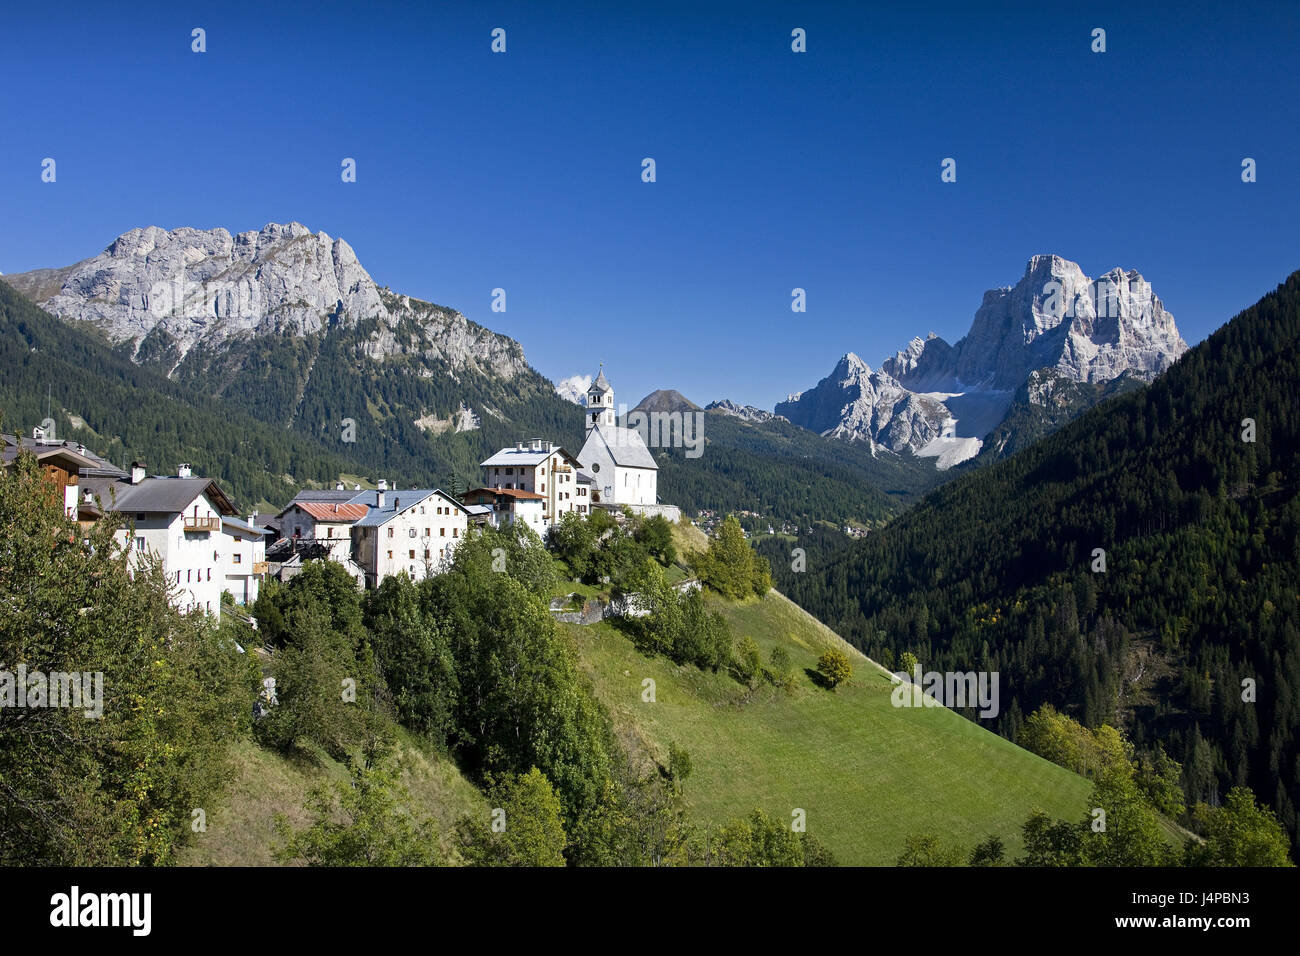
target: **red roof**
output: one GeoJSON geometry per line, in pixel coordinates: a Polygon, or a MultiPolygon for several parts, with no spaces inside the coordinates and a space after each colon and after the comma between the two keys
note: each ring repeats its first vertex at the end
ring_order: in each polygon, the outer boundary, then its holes
{"type": "Polygon", "coordinates": [[[295,506],[318,521],[329,522],[354,522],[366,516],[369,507],[363,504],[342,504],[311,502],[299,502],[295,506]]]}

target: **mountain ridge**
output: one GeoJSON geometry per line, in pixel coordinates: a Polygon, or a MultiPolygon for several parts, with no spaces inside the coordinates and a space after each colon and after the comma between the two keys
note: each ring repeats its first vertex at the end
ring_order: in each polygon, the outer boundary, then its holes
{"type": "Polygon", "coordinates": [[[845,354],[829,375],[811,389],[796,393],[774,407],[777,414],[828,437],[868,442],[871,447],[935,459],[938,468],[947,468],[978,455],[985,439],[1003,420],[1029,375],[1046,368],[1059,377],[1084,384],[1105,384],[1126,374],[1147,382],[1166,370],[1187,348],[1172,318],[1139,272],[1115,268],[1093,281],[1075,263],[1055,255],[1035,255],[1016,284],[987,291],[966,335],[953,346],[931,331],[925,339],[916,337],[874,370],[852,351],[845,354]]]}

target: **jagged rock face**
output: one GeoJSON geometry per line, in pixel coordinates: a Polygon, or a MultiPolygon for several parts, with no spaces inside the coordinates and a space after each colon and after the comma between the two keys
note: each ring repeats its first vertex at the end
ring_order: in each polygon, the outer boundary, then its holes
{"type": "Polygon", "coordinates": [[[746,405],[741,405],[728,399],[724,399],[707,405],[706,410],[727,415],[751,422],[761,424],[768,421],[777,420],[787,421],[784,417],[754,406],[746,405]]]}
{"type": "Polygon", "coordinates": [[[1123,376],[1150,382],[1188,349],[1169,314],[1139,272],[1114,269],[1094,282],[1076,264],[1056,256],[1034,256],[1016,286],[988,291],[967,335],[953,347],[932,332],[926,339],[915,338],[874,372],[851,352],[814,388],[776,405],[776,412],[799,425],[832,437],[871,441],[875,446],[936,458],[940,468],[976,455],[985,436],[999,423],[1019,389],[1039,370],[1051,370],[1053,375],[1033,379],[1034,392],[1046,405],[1049,382],[1106,383],[1123,376]]]}
{"type": "Polygon", "coordinates": [[[854,353],[847,353],[840,361],[833,372],[813,389],[790,397],[786,402],[776,404],[776,413],[797,424],[827,436],[849,440],[862,440],[897,451],[907,449],[914,453],[942,434],[945,423],[952,416],[941,402],[909,391],[883,369],[874,371],[854,353]]]}
{"type": "Polygon", "coordinates": [[[1188,349],[1172,318],[1139,272],[1114,269],[1095,281],[1084,275],[1077,264],[1054,255],[1032,257],[1021,280],[1013,287],[988,291],[967,336],[958,344],[954,371],[959,382],[998,389],[1016,389],[1035,368],[1056,368],[1072,380],[1082,382],[1108,381],[1127,371],[1148,381],[1165,370],[1188,349]]]}
{"type": "Polygon", "coordinates": [[[226,230],[139,228],[123,234],[99,255],[63,269],[36,271],[6,278],[20,291],[60,318],[92,322],[114,343],[135,342],[137,359],[145,339],[165,339],[169,357],[177,364],[199,344],[219,353],[232,339],[274,333],[310,336],[336,324],[351,326],[366,320],[380,320],[362,349],[368,357],[381,360],[410,352],[406,334],[414,325],[417,352],[458,369],[468,365],[506,380],[526,367],[521,348],[514,341],[476,325],[457,312],[379,289],[346,242],[291,222],[233,235],[226,230]]]}

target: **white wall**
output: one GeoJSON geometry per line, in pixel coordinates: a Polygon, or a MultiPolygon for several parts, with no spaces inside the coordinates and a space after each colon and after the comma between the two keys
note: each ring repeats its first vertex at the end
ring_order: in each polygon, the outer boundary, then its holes
{"type": "Polygon", "coordinates": [[[265,542],[262,536],[223,527],[223,556],[225,587],[234,597],[237,604],[253,604],[257,599],[260,587],[260,579],[253,572],[254,565],[265,561],[265,542]]]}
{"type": "Polygon", "coordinates": [[[131,548],[133,562],[138,564],[148,552],[161,556],[166,577],[172,592],[174,605],[183,612],[200,611],[220,617],[220,592],[225,586],[225,564],[222,555],[225,536],[219,531],[185,531],[183,518],[195,516],[196,504],[198,517],[220,519],[220,513],[204,494],[188,505],[186,514],[159,515],[153,514],[143,516],[125,511],[124,517],[135,529],[122,529],[117,535],[119,542],[131,548]]]}
{"type": "Polygon", "coordinates": [[[357,554],[371,579],[372,586],[388,576],[404,572],[417,582],[430,574],[440,573],[450,561],[452,552],[465,537],[468,526],[468,514],[441,496],[433,495],[418,503],[405,507],[383,526],[359,528],[363,542],[357,554]]]}

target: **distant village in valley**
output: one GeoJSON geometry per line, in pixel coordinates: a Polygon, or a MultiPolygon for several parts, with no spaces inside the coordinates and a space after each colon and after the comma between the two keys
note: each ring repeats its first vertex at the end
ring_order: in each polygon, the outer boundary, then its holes
{"type": "Polygon", "coordinates": [[[402,487],[399,482],[380,479],[372,490],[338,481],[333,488],[300,491],[279,512],[241,515],[215,479],[194,475],[189,464],[178,464],[174,474],[151,474],[145,463],[133,462],[129,470],[118,467],[76,442],[58,440],[38,426],[30,436],[3,435],[0,463],[10,468],[21,453],[31,453],[58,487],[66,515],[86,528],[113,512],[126,519],[117,539],[141,562],[156,555],[172,587],[178,609],[221,616],[223,591],[239,606],[255,603],[261,583],[269,577],[287,581],[309,560],[329,560],[344,567],[360,588],[375,588],[386,577],[404,573],[414,581],[446,571],[455,549],[473,525],[524,526],[544,540],[566,514],[588,515],[595,509],[661,516],[676,523],[682,516],[678,507],[660,502],[657,491],[657,465],[640,433],[616,421],[613,389],[602,369],[586,393],[584,445],[575,453],[541,436],[496,451],[481,463],[481,484],[456,495],[439,488],[402,487]]]}

